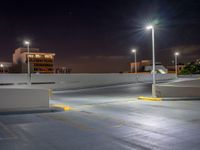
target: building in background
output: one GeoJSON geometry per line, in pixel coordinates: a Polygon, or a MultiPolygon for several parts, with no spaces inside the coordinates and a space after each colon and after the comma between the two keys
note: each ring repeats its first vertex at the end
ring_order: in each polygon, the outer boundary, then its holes
{"type": "MultiPolygon", "coordinates": [[[[146,66],[150,66],[151,62],[150,60],[143,60],[139,62],[136,62],[137,70],[139,72],[144,72],[144,67],[146,66]]],[[[131,62],[130,64],[131,70],[135,70],[135,62],[131,62]]]]}
{"type": "Polygon", "coordinates": [[[30,66],[31,73],[54,73],[54,61],[55,53],[40,52],[38,48],[30,48],[30,51],[28,56],[27,48],[19,48],[17,49],[16,49],[13,55],[13,63],[12,72],[21,73],[26,73],[27,71],[28,58],[29,56],[30,66]]]}
{"type": "MultiPolygon", "coordinates": [[[[139,62],[136,62],[138,72],[151,72],[152,70],[152,65],[151,60],[143,60],[139,62]]],[[[155,67],[157,73],[165,74],[168,73],[168,69],[163,66],[160,62],[156,62],[156,67],[155,65],[156,69],[155,67]]],[[[134,70],[135,66],[135,64],[136,63],[132,62],[130,64],[131,69],[134,70]]]]}
{"type": "MultiPolygon", "coordinates": [[[[168,69],[169,73],[175,73],[175,65],[170,65],[165,67],[168,69]]],[[[179,75],[180,73],[186,65],[185,65],[182,63],[178,63],[178,66],[177,69],[179,75]]]]}
{"type": "Polygon", "coordinates": [[[71,68],[63,67],[58,67],[55,69],[55,73],[62,74],[68,74],[72,72],[72,69],[71,68]]]}

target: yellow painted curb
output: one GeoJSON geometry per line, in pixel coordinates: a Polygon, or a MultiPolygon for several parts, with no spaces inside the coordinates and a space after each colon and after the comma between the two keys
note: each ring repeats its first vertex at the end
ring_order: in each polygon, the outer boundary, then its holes
{"type": "Polygon", "coordinates": [[[73,110],[71,109],[73,108],[67,105],[61,104],[54,104],[52,105],[51,106],[51,107],[60,108],[64,110],[65,111],[73,110]]]}
{"type": "Polygon", "coordinates": [[[138,97],[138,99],[148,101],[162,101],[162,98],[152,97],[147,97],[142,96],[138,97]]]}
{"type": "Polygon", "coordinates": [[[48,92],[48,96],[51,97],[52,95],[52,89],[49,89],[48,92]]]}

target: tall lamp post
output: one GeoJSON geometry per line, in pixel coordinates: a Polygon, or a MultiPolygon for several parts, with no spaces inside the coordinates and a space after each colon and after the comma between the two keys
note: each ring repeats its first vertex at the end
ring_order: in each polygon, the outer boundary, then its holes
{"type": "Polygon", "coordinates": [[[178,78],[178,60],[179,52],[176,52],[174,53],[175,57],[175,68],[176,78],[178,78]]]}
{"type": "Polygon", "coordinates": [[[135,74],[137,74],[137,66],[136,62],[137,64],[137,59],[136,55],[137,51],[138,50],[134,49],[133,48],[132,53],[134,53],[134,62],[135,60],[134,66],[135,70],[135,74]]]}
{"type": "Polygon", "coordinates": [[[2,73],[4,73],[4,65],[2,64],[0,64],[0,66],[2,69],[2,73]]]}
{"type": "Polygon", "coordinates": [[[31,85],[31,80],[30,67],[30,61],[29,57],[30,51],[30,41],[25,41],[24,44],[27,45],[27,64],[28,68],[27,69],[28,81],[28,85],[31,85]]]}
{"type": "Polygon", "coordinates": [[[148,30],[152,30],[152,57],[153,69],[153,73],[152,71],[153,75],[153,79],[152,90],[152,97],[156,97],[156,93],[155,89],[156,81],[155,76],[156,72],[155,71],[155,48],[154,33],[154,26],[152,25],[150,25],[145,28],[148,30]]]}

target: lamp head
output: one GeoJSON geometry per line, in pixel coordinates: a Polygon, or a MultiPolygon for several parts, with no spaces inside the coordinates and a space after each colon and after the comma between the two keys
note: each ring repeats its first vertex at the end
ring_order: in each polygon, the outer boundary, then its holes
{"type": "Polygon", "coordinates": [[[146,29],[149,30],[154,28],[153,25],[150,25],[146,26],[146,29]]]}
{"type": "Polygon", "coordinates": [[[175,52],[174,54],[175,56],[179,56],[179,52],[175,52]]]}
{"type": "Polygon", "coordinates": [[[131,53],[132,51],[132,53],[136,53],[137,50],[136,49],[132,49],[131,53]]]}
{"type": "Polygon", "coordinates": [[[25,46],[26,45],[30,45],[30,41],[24,41],[25,46]]]}

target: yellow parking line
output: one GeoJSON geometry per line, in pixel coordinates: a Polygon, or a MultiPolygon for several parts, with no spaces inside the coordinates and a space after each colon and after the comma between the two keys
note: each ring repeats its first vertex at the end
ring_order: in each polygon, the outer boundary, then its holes
{"type": "Polygon", "coordinates": [[[154,97],[147,97],[142,96],[138,97],[138,99],[146,101],[162,101],[162,98],[154,97]]]}
{"type": "Polygon", "coordinates": [[[51,107],[60,108],[64,110],[65,111],[73,110],[71,109],[73,108],[67,105],[61,104],[54,104],[52,105],[51,106],[51,107]]]}

